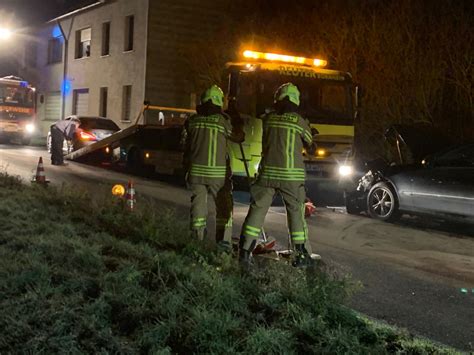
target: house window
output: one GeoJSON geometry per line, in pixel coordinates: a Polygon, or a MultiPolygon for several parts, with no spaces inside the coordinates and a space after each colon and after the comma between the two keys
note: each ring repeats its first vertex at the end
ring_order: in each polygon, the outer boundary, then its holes
{"type": "Polygon", "coordinates": [[[105,56],[110,54],[110,22],[107,22],[102,24],[102,43],[101,56],[105,56]]]}
{"type": "Polygon", "coordinates": [[[133,50],[134,40],[134,17],[132,14],[131,16],[127,16],[125,19],[125,36],[124,47],[124,51],[129,51],[133,50]]]}
{"type": "Polygon", "coordinates": [[[49,40],[48,45],[48,54],[47,63],[50,64],[58,63],[62,61],[63,44],[62,40],[59,36],[58,38],[53,38],[49,40]]]}
{"type": "Polygon", "coordinates": [[[76,31],[76,51],[75,58],[77,59],[81,58],[88,57],[90,56],[91,38],[91,28],[87,28],[80,30],[76,31]]]}
{"type": "Polygon", "coordinates": [[[108,88],[106,87],[101,87],[100,90],[100,102],[99,115],[102,117],[107,117],[107,110],[108,92],[108,88]]]}
{"type": "Polygon", "coordinates": [[[131,103],[132,86],[131,85],[130,85],[123,86],[122,110],[122,121],[130,121],[131,103]]]}

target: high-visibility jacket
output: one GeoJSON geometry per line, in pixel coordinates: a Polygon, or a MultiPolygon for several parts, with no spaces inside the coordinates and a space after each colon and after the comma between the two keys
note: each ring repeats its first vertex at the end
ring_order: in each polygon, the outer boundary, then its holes
{"type": "Polygon", "coordinates": [[[205,184],[211,183],[225,179],[227,170],[226,162],[227,154],[227,140],[231,138],[232,128],[229,117],[222,113],[207,115],[195,115],[189,118],[185,125],[187,137],[187,148],[185,153],[187,162],[188,176],[189,182],[205,184]]]}
{"type": "Polygon", "coordinates": [[[303,145],[303,141],[312,145],[313,139],[309,123],[297,113],[288,113],[278,114],[273,112],[268,114],[263,117],[262,157],[259,170],[259,181],[265,180],[283,182],[304,182],[305,178],[305,168],[302,155],[303,145]]]}

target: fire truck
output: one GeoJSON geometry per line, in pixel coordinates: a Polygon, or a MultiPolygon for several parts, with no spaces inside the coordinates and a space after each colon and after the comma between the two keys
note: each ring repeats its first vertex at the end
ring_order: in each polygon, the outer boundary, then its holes
{"type": "Polygon", "coordinates": [[[31,137],[35,130],[36,110],[35,106],[36,102],[35,95],[35,89],[27,82],[18,77],[12,76],[0,78],[0,141],[5,142],[18,142],[26,145],[30,143],[31,137]]]}
{"type": "MultiPolygon", "coordinates": [[[[315,58],[308,58],[247,50],[242,53],[242,61],[227,64],[228,77],[227,96],[228,102],[232,101],[244,122],[245,140],[241,145],[230,143],[230,153],[232,170],[235,177],[255,177],[260,163],[262,147],[262,123],[260,117],[271,110],[274,93],[280,85],[290,81],[297,85],[301,93],[301,114],[310,121],[311,126],[316,129],[317,133],[314,138],[318,148],[313,152],[302,151],[308,176],[337,180],[351,175],[354,152],[354,120],[357,114],[356,88],[353,84],[350,73],[326,69],[327,61],[315,58]]],[[[106,138],[69,154],[67,158],[74,160],[93,153],[109,156],[111,160],[124,162],[126,166],[135,169],[146,169],[167,174],[179,174],[182,170],[182,142],[180,138],[184,122],[194,111],[187,109],[156,106],[146,103],[133,125],[106,138]]]]}

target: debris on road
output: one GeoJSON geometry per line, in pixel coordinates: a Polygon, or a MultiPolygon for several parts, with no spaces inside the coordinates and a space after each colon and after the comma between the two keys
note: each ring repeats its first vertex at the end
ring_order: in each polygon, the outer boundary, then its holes
{"type": "Polygon", "coordinates": [[[341,206],[326,206],[326,208],[332,210],[332,212],[343,213],[343,214],[347,213],[346,208],[347,207],[341,206]]]}

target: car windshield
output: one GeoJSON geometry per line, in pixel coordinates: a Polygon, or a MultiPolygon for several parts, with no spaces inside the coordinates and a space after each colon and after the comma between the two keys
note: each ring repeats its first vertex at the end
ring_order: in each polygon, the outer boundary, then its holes
{"type": "Polygon", "coordinates": [[[100,118],[96,117],[81,117],[80,120],[81,121],[80,128],[87,130],[92,130],[97,129],[114,131],[118,131],[119,129],[115,122],[109,119],[100,118]]]}
{"type": "Polygon", "coordinates": [[[258,90],[258,109],[259,113],[273,106],[274,94],[280,85],[290,81],[296,85],[300,91],[300,113],[312,123],[331,124],[346,124],[351,125],[353,121],[351,110],[351,96],[350,85],[344,81],[329,80],[301,77],[290,77],[278,74],[274,71],[267,71],[265,70],[259,73],[258,90]]]}
{"type": "Polygon", "coordinates": [[[10,106],[14,106],[32,108],[34,107],[34,93],[31,88],[23,87],[16,85],[7,85],[0,83],[0,105],[10,106]]]}

